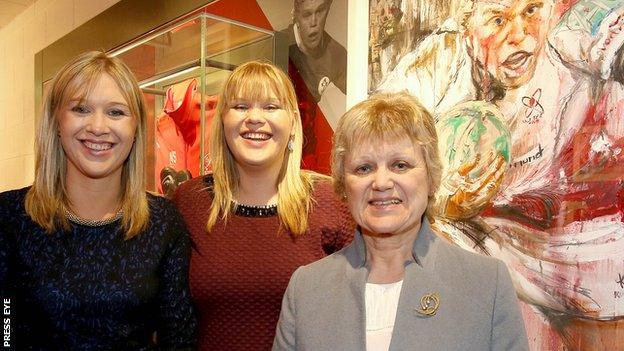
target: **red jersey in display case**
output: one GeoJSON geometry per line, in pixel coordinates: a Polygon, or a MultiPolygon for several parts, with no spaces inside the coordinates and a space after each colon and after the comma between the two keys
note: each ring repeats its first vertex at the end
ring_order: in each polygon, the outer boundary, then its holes
{"type": "MultiPolygon", "coordinates": [[[[167,193],[163,187],[164,183],[171,185],[171,181],[165,179],[168,175],[177,178],[173,171],[190,173],[191,178],[200,175],[201,143],[201,96],[197,89],[197,80],[192,78],[181,101],[176,101],[173,86],[167,90],[163,112],[156,122],[156,160],[155,175],[159,193],[167,193]]],[[[204,167],[209,167],[209,142],[211,123],[214,116],[217,100],[217,96],[210,96],[206,98],[205,109],[205,144],[204,167]]]]}

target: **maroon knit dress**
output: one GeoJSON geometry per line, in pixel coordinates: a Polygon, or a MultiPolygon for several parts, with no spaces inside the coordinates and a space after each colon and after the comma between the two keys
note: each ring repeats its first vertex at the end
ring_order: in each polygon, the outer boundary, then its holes
{"type": "Polygon", "coordinates": [[[181,185],[175,193],[174,202],[182,214],[190,231],[194,247],[191,258],[190,277],[191,294],[194,300],[199,319],[197,335],[199,350],[271,350],[283,295],[291,275],[298,267],[312,262],[340,249],[351,241],[355,226],[345,205],[336,198],[328,181],[318,181],[315,185],[313,206],[308,220],[309,228],[306,234],[296,237],[283,230],[278,234],[279,222],[275,213],[263,217],[249,213],[244,214],[240,211],[228,218],[227,226],[219,220],[210,233],[205,231],[211,201],[212,177],[207,176],[190,180],[181,185]]]}

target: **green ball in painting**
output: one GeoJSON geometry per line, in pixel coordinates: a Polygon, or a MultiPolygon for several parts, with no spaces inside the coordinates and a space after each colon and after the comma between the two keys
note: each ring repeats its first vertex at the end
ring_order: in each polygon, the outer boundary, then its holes
{"type": "Polygon", "coordinates": [[[476,215],[485,208],[498,189],[510,161],[511,136],[509,130],[505,124],[503,115],[495,105],[482,101],[469,101],[456,106],[440,117],[436,125],[443,168],[442,183],[438,194],[436,206],[439,213],[445,217],[466,219],[476,215]]]}

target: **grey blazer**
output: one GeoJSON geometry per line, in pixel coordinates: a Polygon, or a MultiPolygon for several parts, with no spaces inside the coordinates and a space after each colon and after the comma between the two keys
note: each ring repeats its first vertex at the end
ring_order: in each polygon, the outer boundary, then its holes
{"type": "MultiPolygon", "coordinates": [[[[527,336],[507,267],[501,261],[468,252],[445,242],[432,232],[427,221],[424,219],[413,249],[413,261],[406,261],[406,269],[390,346],[390,351],[409,350],[506,350],[528,350],[527,336]],[[436,292],[439,297],[439,308],[434,316],[425,316],[418,312],[421,308],[421,297],[436,292]]],[[[356,233],[354,241],[342,250],[311,264],[299,268],[293,274],[283,299],[282,308],[273,347],[274,351],[286,350],[317,351],[327,350],[356,351],[366,351],[365,310],[365,285],[369,271],[366,260],[366,250],[361,233],[356,233]]]]}

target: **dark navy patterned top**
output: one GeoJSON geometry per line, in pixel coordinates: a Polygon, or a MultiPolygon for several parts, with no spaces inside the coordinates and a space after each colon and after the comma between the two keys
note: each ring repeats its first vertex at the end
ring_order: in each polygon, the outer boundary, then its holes
{"type": "Polygon", "coordinates": [[[0,193],[0,291],[2,299],[10,299],[10,311],[11,347],[18,350],[129,350],[180,349],[193,347],[196,320],[192,310],[188,288],[188,275],[190,247],[188,234],[178,212],[168,200],[148,194],[150,213],[150,223],[146,231],[129,240],[124,240],[120,220],[102,226],[94,227],[72,224],[72,231],[59,230],[49,235],[25,214],[24,201],[28,188],[0,193]]]}

